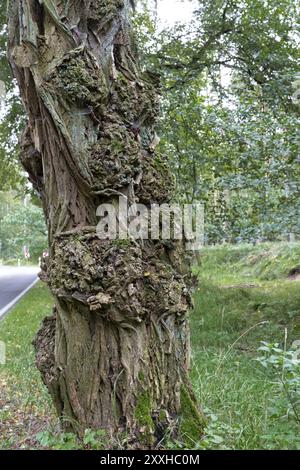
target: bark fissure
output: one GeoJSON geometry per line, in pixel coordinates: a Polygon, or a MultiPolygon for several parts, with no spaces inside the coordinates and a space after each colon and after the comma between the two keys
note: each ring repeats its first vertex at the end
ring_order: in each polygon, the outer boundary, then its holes
{"type": "MultiPolygon", "coordinates": [[[[184,401],[189,403],[189,414],[194,402],[188,379],[189,353],[188,311],[191,306],[190,295],[185,284],[186,273],[182,268],[179,243],[157,241],[105,241],[98,239],[95,232],[97,207],[101,202],[114,203],[119,195],[126,197],[129,203],[160,204],[171,200],[173,181],[163,157],[157,154],[155,148],[158,140],[154,130],[159,108],[157,92],[158,79],[156,75],[141,71],[135,55],[129,21],[130,5],[129,0],[14,0],[9,3],[9,59],[18,82],[28,118],[28,124],[22,139],[22,163],[42,200],[49,231],[50,258],[43,266],[42,279],[47,282],[55,298],[54,316],[45,320],[35,342],[38,366],[65,426],[79,433],[86,428],[104,428],[111,434],[123,432],[147,446],[153,445],[171,425],[176,430],[183,414],[182,387],[184,383],[184,401]]],[[[194,418],[201,436],[203,420],[194,405],[194,418]]]]}

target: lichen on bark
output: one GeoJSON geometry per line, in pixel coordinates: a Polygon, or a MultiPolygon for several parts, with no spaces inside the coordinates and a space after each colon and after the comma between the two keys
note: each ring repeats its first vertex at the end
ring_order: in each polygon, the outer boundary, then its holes
{"type": "Polygon", "coordinates": [[[50,258],[43,265],[42,279],[47,282],[55,299],[54,316],[44,321],[35,341],[38,367],[53,399],[64,427],[82,434],[86,428],[105,429],[111,437],[125,432],[129,441],[138,446],[151,447],[170,429],[179,434],[181,416],[188,402],[188,418],[193,424],[194,439],[201,438],[203,423],[191,392],[182,392],[183,383],[189,391],[189,338],[188,313],[191,306],[191,296],[186,286],[187,272],[181,257],[183,249],[180,243],[147,240],[143,241],[99,240],[96,235],[96,210],[100,203],[115,203],[117,191],[131,204],[141,202],[147,206],[169,202],[172,196],[173,181],[165,161],[156,151],[157,139],[155,125],[159,109],[156,74],[141,72],[132,42],[129,0],[64,0],[11,0],[9,4],[9,59],[18,82],[28,119],[22,142],[22,162],[42,200],[49,231],[50,258]]]}

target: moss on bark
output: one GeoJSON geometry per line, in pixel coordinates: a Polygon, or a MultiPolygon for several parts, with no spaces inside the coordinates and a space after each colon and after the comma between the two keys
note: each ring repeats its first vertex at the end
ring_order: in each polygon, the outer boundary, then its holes
{"type": "Polygon", "coordinates": [[[141,442],[151,447],[155,442],[155,437],[154,435],[155,431],[155,427],[152,416],[153,412],[153,405],[151,400],[151,396],[150,392],[146,391],[142,391],[138,397],[135,409],[135,418],[137,426],[137,432],[139,433],[141,442]]]}
{"type": "Polygon", "coordinates": [[[188,390],[187,386],[183,384],[181,388],[181,406],[180,419],[179,434],[181,439],[189,445],[190,445],[198,441],[202,438],[205,428],[207,424],[207,420],[201,411],[197,406],[196,401],[189,390],[188,390]]]}

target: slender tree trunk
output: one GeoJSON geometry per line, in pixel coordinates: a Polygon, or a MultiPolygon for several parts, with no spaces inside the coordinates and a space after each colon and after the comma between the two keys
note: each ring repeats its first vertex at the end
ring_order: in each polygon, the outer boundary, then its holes
{"type": "Polygon", "coordinates": [[[195,439],[202,434],[203,420],[197,410],[188,379],[189,357],[189,335],[187,313],[190,306],[190,297],[185,285],[180,258],[180,248],[174,243],[165,244],[160,241],[129,242],[103,241],[96,237],[96,210],[100,203],[115,203],[121,193],[127,199],[129,205],[138,201],[145,204],[169,202],[173,182],[167,168],[153,149],[155,122],[159,108],[157,94],[157,77],[152,74],[141,72],[136,59],[129,19],[131,1],[123,0],[14,0],[9,2],[9,59],[18,82],[29,122],[22,139],[22,162],[42,200],[49,230],[50,258],[42,273],[55,298],[55,316],[46,319],[36,338],[37,363],[65,427],[80,433],[87,428],[104,428],[111,434],[122,432],[146,446],[152,446],[170,427],[195,439]]]}

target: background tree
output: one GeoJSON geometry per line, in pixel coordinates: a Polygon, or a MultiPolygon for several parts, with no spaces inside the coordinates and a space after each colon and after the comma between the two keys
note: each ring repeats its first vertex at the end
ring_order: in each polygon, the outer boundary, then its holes
{"type": "Polygon", "coordinates": [[[193,85],[181,91],[180,97],[173,93],[168,98],[164,115],[164,133],[162,137],[162,148],[169,156],[177,183],[177,196],[181,201],[198,199],[205,203],[206,213],[206,237],[208,243],[220,242],[224,239],[230,242],[249,241],[257,239],[267,239],[271,240],[287,237],[289,233],[299,233],[299,154],[298,121],[297,116],[282,109],[262,108],[260,103],[240,99],[233,105],[227,102],[222,105],[209,101],[205,95],[199,93],[199,82],[193,85]]]}
{"type": "Polygon", "coordinates": [[[14,260],[24,258],[23,250],[24,246],[28,247],[30,254],[30,260],[37,263],[39,258],[47,247],[47,236],[43,213],[41,209],[28,200],[24,201],[20,201],[16,196],[10,193],[0,193],[0,233],[1,249],[0,258],[5,260],[6,265],[8,260],[14,260]]]}
{"type": "Polygon", "coordinates": [[[178,26],[161,32],[157,42],[153,41],[153,28],[156,24],[144,13],[138,25],[141,31],[149,65],[162,72],[164,89],[164,110],[161,129],[162,151],[168,154],[177,183],[177,197],[180,201],[199,199],[205,203],[206,223],[206,239],[208,243],[250,241],[258,239],[278,240],[299,233],[299,140],[297,136],[299,125],[299,108],[293,100],[299,60],[297,4],[289,0],[266,2],[219,0],[221,1],[194,2],[195,10],[192,23],[178,26]]]}
{"type": "Polygon", "coordinates": [[[145,204],[168,202],[172,191],[172,181],[161,157],[153,152],[154,126],[158,111],[157,76],[141,71],[136,60],[129,21],[130,9],[128,0],[62,2],[57,0],[9,1],[9,59],[18,82],[28,116],[28,124],[23,136],[22,161],[32,183],[42,199],[49,229],[50,261],[43,275],[55,297],[55,316],[46,320],[36,340],[37,362],[65,426],[79,432],[86,428],[104,428],[111,432],[126,431],[130,438],[136,438],[145,445],[151,445],[172,425],[183,433],[189,435],[201,434],[203,421],[196,409],[188,378],[189,358],[189,339],[187,313],[190,306],[190,297],[185,285],[178,247],[173,243],[147,241],[123,243],[99,240],[95,233],[97,206],[102,203],[115,203],[121,193],[130,204],[140,201],[145,204]]]}
{"type": "Polygon", "coordinates": [[[21,104],[16,88],[16,83],[12,78],[12,74],[7,59],[7,0],[1,0],[0,3],[0,99],[0,191],[14,189],[18,189],[19,192],[26,192],[26,188],[24,174],[21,169],[17,144],[20,131],[24,123],[23,117],[24,113],[21,104]]]}

